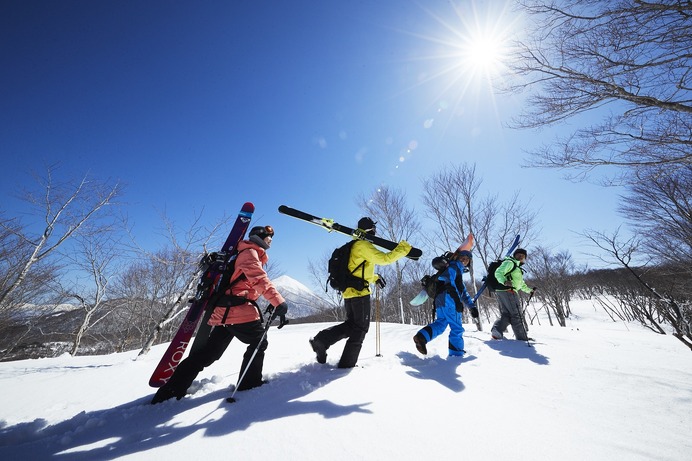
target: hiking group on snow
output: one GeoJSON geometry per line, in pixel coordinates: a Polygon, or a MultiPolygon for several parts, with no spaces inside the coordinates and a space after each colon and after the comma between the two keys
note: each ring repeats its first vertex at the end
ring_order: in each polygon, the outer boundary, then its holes
{"type": "MultiPolygon", "coordinates": [[[[153,386],[161,386],[150,403],[155,404],[174,398],[181,399],[201,371],[221,358],[234,337],[247,345],[241,364],[239,379],[228,401],[233,403],[235,392],[263,386],[262,371],[267,343],[266,334],[273,319],[280,318],[279,329],[287,323],[288,304],[271,282],[265,270],[274,232],[272,226],[255,226],[250,230],[247,241],[240,236],[233,246],[235,253],[227,265],[224,276],[216,273],[216,286],[208,292],[205,321],[212,328],[198,344],[198,338],[188,357],[177,364],[161,362],[155,374],[165,368],[171,375],[153,386]],[[261,296],[271,304],[266,311],[266,322],[257,302],[261,296]]],[[[344,300],[346,321],[320,331],[308,340],[319,364],[326,363],[328,350],[339,341],[346,339],[337,368],[352,368],[356,366],[363,342],[369,330],[371,315],[371,283],[383,289],[386,281],[375,271],[375,265],[389,265],[404,257],[416,259],[423,253],[404,240],[394,243],[376,236],[376,222],[369,217],[361,218],[353,229],[282,206],[280,212],[353,236],[354,240],[334,251],[329,263],[329,284],[340,292],[344,300]],[[379,251],[373,242],[391,251],[379,251]]],[[[462,279],[463,273],[468,271],[473,258],[470,248],[474,239],[470,235],[467,244],[456,251],[432,258],[432,266],[438,272],[421,280],[426,294],[433,300],[434,320],[416,333],[413,339],[416,350],[426,356],[428,343],[444,333],[449,326],[448,353],[449,357],[464,357],[464,346],[462,316],[465,304],[473,320],[478,320],[479,313],[474,300],[468,293],[462,279]]],[[[490,265],[487,280],[476,296],[487,286],[497,294],[500,316],[491,329],[491,339],[503,339],[505,329],[510,325],[517,340],[529,341],[517,291],[532,293],[535,289],[524,283],[522,267],[527,257],[526,249],[516,248],[519,238],[501,262],[490,265]]],[[[185,341],[180,347],[188,347],[185,341]]],[[[179,346],[172,344],[169,349],[179,346]]]]}

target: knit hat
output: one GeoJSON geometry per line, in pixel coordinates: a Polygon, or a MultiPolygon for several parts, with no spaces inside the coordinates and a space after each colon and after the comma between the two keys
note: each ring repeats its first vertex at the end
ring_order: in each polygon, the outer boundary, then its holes
{"type": "Polygon", "coordinates": [[[474,258],[473,257],[471,252],[467,250],[463,250],[458,253],[458,257],[460,258],[463,256],[465,256],[469,258],[470,259],[474,258]]]}
{"type": "Polygon", "coordinates": [[[367,217],[364,217],[359,220],[357,225],[358,229],[374,234],[376,229],[376,222],[374,222],[371,218],[367,217]]]}
{"type": "Polygon", "coordinates": [[[525,258],[526,256],[527,258],[527,252],[525,249],[521,248],[517,248],[514,252],[513,255],[515,256],[519,254],[523,254],[525,258]]]}

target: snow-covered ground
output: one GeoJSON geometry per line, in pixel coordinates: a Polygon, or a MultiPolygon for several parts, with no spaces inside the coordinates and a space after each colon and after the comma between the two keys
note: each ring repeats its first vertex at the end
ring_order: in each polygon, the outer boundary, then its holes
{"type": "Polygon", "coordinates": [[[575,315],[566,328],[532,325],[529,334],[537,340],[533,348],[513,340],[496,341],[467,324],[465,359],[446,358],[446,335],[429,343],[429,356],[423,357],[416,352],[411,339],[418,326],[381,324],[381,356],[376,356],[376,329],[373,323],[357,368],[348,371],[334,368],[344,342],[331,348],[327,366],[315,363],[307,339],[329,324],[303,324],[271,329],[264,376],[271,381],[261,388],[237,393],[233,405],[224,401],[237,378],[243,346],[233,342],[222,359],[202,372],[185,399],[149,406],[154,390],[146,384],[166,345],[156,346],[148,356],[135,360],[137,351],[105,356],[68,357],[0,363],[0,460],[87,460],[128,459],[177,461],[228,459],[257,460],[500,460],[692,460],[692,353],[673,337],[657,335],[637,325],[612,322],[587,301],[573,303],[575,315]]]}

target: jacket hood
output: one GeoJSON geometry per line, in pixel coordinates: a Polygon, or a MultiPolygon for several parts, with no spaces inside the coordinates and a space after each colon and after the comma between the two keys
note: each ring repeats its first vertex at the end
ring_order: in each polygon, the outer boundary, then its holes
{"type": "Polygon", "coordinates": [[[265,249],[262,248],[257,244],[249,240],[244,240],[238,243],[238,252],[248,249],[253,249],[257,252],[259,259],[263,265],[267,263],[268,259],[268,256],[265,249]]]}

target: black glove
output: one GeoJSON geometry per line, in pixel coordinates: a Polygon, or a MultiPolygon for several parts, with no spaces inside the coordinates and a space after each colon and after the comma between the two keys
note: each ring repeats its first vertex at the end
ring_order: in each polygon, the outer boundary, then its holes
{"type": "Polygon", "coordinates": [[[455,303],[455,308],[456,312],[462,313],[464,308],[464,306],[463,305],[459,303],[455,303]]]}
{"type": "Polygon", "coordinates": [[[479,313],[478,309],[474,306],[471,306],[469,310],[471,317],[475,319],[479,317],[479,313]]]}
{"type": "Polygon", "coordinates": [[[286,319],[286,313],[287,315],[288,308],[287,304],[284,302],[275,307],[269,305],[268,310],[271,316],[270,319],[270,323],[274,321],[279,316],[279,324],[278,328],[281,329],[285,325],[290,322],[286,319]]]}
{"type": "Polygon", "coordinates": [[[386,282],[384,278],[381,275],[377,274],[378,275],[378,279],[376,281],[376,285],[381,289],[385,288],[386,284],[386,282]]]}
{"type": "Polygon", "coordinates": [[[532,287],[531,295],[532,294],[536,293],[535,292],[538,288],[539,287],[534,287],[536,286],[532,287]]]}

